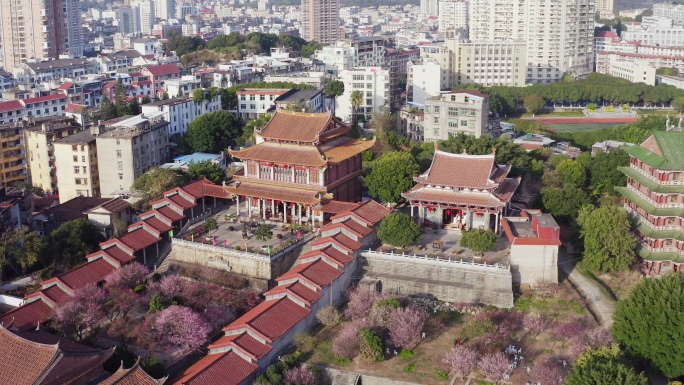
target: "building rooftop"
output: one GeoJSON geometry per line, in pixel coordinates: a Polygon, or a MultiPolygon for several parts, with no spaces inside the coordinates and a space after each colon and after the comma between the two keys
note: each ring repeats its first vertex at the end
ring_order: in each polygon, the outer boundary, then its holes
{"type": "Polygon", "coordinates": [[[684,170],[684,132],[680,131],[656,131],[639,146],[635,146],[625,147],[625,151],[629,154],[635,157],[652,167],[663,170],[684,170]]]}
{"type": "Polygon", "coordinates": [[[311,100],[323,92],[321,88],[320,90],[295,90],[294,92],[282,95],[277,101],[283,103],[293,103],[309,101],[311,100]]]}
{"type": "Polygon", "coordinates": [[[415,178],[418,183],[427,185],[448,186],[459,188],[484,189],[492,189],[497,187],[506,177],[510,171],[511,167],[497,164],[495,160],[495,153],[484,155],[455,154],[442,151],[436,150],[430,168],[423,174],[415,178]],[[459,169],[461,172],[454,172],[459,169]]]}
{"type": "Polygon", "coordinates": [[[90,62],[85,58],[78,58],[76,59],[58,59],[45,61],[37,63],[25,63],[27,67],[31,69],[36,72],[41,71],[79,66],[86,65],[90,62]]]}
{"type": "Polygon", "coordinates": [[[83,130],[72,135],[70,135],[55,141],[55,143],[80,144],[87,144],[95,142],[96,138],[87,130],[83,130]]]}
{"type": "Polygon", "coordinates": [[[158,106],[171,105],[183,103],[188,102],[190,99],[188,95],[187,95],[179,97],[173,98],[172,98],[165,100],[161,100],[145,104],[144,106],[158,106]]]}

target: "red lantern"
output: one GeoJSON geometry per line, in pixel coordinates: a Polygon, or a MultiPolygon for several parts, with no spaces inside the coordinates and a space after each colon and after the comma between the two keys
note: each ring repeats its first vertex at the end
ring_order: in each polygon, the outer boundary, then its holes
{"type": "Polygon", "coordinates": [[[291,168],[290,167],[290,166],[286,164],[287,165],[283,165],[282,168],[287,169],[291,168]]]}
{"type": "Polygon", "coordinates": [[[428,208],[428,212],[432,212],[433,210],[433,208],[429,207],[428,208]]]}
{"type": "Polygon", "coordinates": [[[241,198],[239,199],[243,199],[246,197],[243,195],[238,196],[241,198]]]}
{"type": "Polygon", "coordinates": [[[451,210],[449,209],[446,210],[447,215],[451,215],[451,210]]]}
{"type": "Polygon", "coordinates": [[[278,204],[279,204],[283,203],[279,200],[276,200],[277,205],[278,204]]]}

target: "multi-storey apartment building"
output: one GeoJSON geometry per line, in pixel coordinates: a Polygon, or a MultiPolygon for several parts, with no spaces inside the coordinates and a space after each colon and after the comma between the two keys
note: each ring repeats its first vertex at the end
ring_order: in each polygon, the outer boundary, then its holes
{"type": "Polygon", "coordinates": [[[141,75],[148,77],[151,82],[152,94],[155,98],[160,98],[166,90],[165,83],[167,80],[180,78],[180,68],[174,64],[165,64],[161,65],[154,65],[144,66],[141,71],[141,75]]]}
{"type": "Polygon", "coordinates": [[[634,41],[646,45],[651,45],[669,47],[684,47],[684,26],[675,24],[672,18],[668,17],[645,16],[640,23],[626,23],[621,35],[622,39],[629,41],[634,41]]]}
{"type": "MultiPolygon", "coordinates": [[[[653,4],[653,17],[662,17],[671,18],[674,24],[680,26],[684,25],[684,5],[667,2],[653,4]]],[[[602,0],[605,1],[612,1],[610,0],[602,0]]]]}
{"type": "MultiPolygon", "coordinates": [[[[615,14],[614,5],[614,0],[596,0],[596,12],[598,13],[600,18],[605,19],[610,19],[614,18],[615,14]]],[[[655,9],[655,4],[654,7],[655,9]]]]}
{"type": "Polygon", "coordinates": [[[27,0],[1,0],[0,5],[0,24],[2,32],[2,59],[5,70],[11,71],[29,60],[57,59],[60,54],[82,55],[83,44],[80,11],[80,3],[76,0],[49,0],[45,1],[27,0]]]}
{"type": "Polygon", "coordinates": [[[26,159],[26,154],[24,138],[24,127],[22,123],[18,121],[8,123],[0,124],[0,182],[3,187],[16,187],[21,184],[29,184],[29,176],[26,159]]]}
{"type": "Polygon", "coordinates": [[[581,77],[593,71],[594,0],[530,0],[526,1],[514,0],[471,0],[470,5],[469,38],[474,41],[487,41],[504,40],[525,41],[526,45],[527,83],[552,83],[560,80],[563,74],[568,73],[575,77],[581,77]]]}
{"type": "Polygon", "coordinates": [[[680,273],[684,259],[684,177],[684,131],[657,131],[639,146],[623,147],[630,156],[629,167],[621,167],[620,170],[627,175],[627,186],[614,188],[624,196],[624,207],[635,221],[637,234],[640,240],[640,254],[648,271],[660,272],[662,266],[680,273]]]}
{"type": "Polygon", "coordinates": [[[527,47],[525,41],[472,41],[457,39],[447,39],[446,44],[452,57],[450,61],[451,65],[447,79],[449,79],[448,87],[452,88],[460,84],[480,84],[486,86],[524,86],[526,82],[527,70],[526,65],[527,47]]]}
{"type": "Polygon", "coordinates": [[[27,156],[31,182],[33,186],[38,187],[49,193],[57,193],[61,183],[58,184],[58,177],[56,168],[57,164],[57,158],[54,145],[55,141],[74,134],[83,129],[73,119],[61,117],[42,117],[44,118],[31,119],[31,121],[24,124],[24,130],[27,156]]]}
{"type": "Polygon", "coordinates": [[[159,166],[167,161],[169,144],[168,135],[169,122],[165,120],[163,112],[155,112],[107,122],[104,125],[111,129],[101,134],[96,137],[98,166],[99,170],[101,196],[106,197],[114,197],[128,191],[132,185],[134,180],[153,167],[159,166]]]}
{"type": "Polygon", "coordinates": [[[169,123],[168,128],[168,135],[178,134],[182,135],[186,133],[190,123],[199,116],[207,113],[217,111],[221,109],[221,98],[218,94],[211,98],[208,92],[205,92],[205,98],[200,102],[196,102],[192,99],[192,95],[153,102],[141,106],[143,114],[150,114],[156,112],[163,112],[165,120],[169,123]]]}
{"type": "Polygon", "coordinates": [[[301,28],[300,35],[305,39],[309,41],[316,41],[325,44],[331,44],[338,40],[340,36],[340,20],[339,16],[340,4],[339,0],[302,0],[301,5],[301,28]]]}
{"type": "Polygon", "coordinates": [[[449,30],[453,30],[461,28],[467,31],[468,27],[468,2],[461,0],[439,0],[439,31],[443,32],[449,30]]]}
{"type": "Polygon", "coordinates": [[[407,86],[407,101],[423,105],[428,99],[439,95],[443,87],[443,83],[446,87],[446,79],[442,79],[442,72],[439,63],[434,59],[428,58],[408,63],[407,86]]]}
{"type": "Polygon", "coordinates": [[[242,89],[237,91],[238,103],[238,116],[246,121],[255,119],[268,112],[274,110],[275,104],[275,100],[282,95],[290,91],[289,89],[242,89]]]}
{"type": "MultiPolygon", "coordinates": [[[[96,139],[89,130],[84,130],[57,140],[53,143],[56,162],[56,175],[59,185],[59,194],[60,204],[79,196],[94,197],[100,197],[100,186],[96,139]]],[[[93,129],[98,133],[98,127],[94,125],[93,129]]]]}
{"type": "Polygon", "coordinates": [[[447,92],[426,101],[424,112],[423,132],[425,141],[437,141],[444,140],[459,133],[464,133],[478,137],[489,134],[490,130],[489,123],[489,96],[474,90],[462,90],[458,91],[447,92]]]}
{"type": "Polygon", "coordinates": [[[352,113],[365,117],[368,121],[374,112],[379,112],[383,109],[390,106],[389,105],[391,95],[390,74],[389,70],[376,67],[363,67],[342,71],[338,77],[344,84],[344,94],[336,99],[336,113],[343,121],[348,122],[352,120],[352,113]],[[353,91],[360,91],[363,97],[361,103],[355,110],[351,103],[350,96],[353,91]]]}

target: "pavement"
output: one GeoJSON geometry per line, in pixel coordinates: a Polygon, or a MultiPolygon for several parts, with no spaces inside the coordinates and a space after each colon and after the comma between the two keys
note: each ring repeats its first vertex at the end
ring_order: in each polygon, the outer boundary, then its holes
{"type": "Polygon", "coordinates": [[[32,285],[39,282],[40,280],[32,275],[28,275],[8,282],[3,283],[0,287],[0,291],[10,291],[15,290],[19,288],[32,285]]]}
{"type": "Polygon", "coordinates": [[[584,276],[576,267],[576,261],[563,250],[559,250],[559,259],[558,263],[560,271],[569,281],[573,286],[588,302],[592,313],[597,320],[605,329],[610,330],[613,323],[613,316],[616,306],[615,301],[606,294],[597,282],[584,276]]]}

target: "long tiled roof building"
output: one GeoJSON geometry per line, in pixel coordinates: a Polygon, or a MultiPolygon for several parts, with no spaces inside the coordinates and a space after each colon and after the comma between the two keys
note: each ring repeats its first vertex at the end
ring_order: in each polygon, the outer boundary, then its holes
{"type": "Polygon", "coordinates": [[[629,166],[619,168],[627,177],[627,186],[614,188],[624,196],[624,207],[636,222],[636,232],[641,241],[639,253],[644,260],[644,266],[648,273],[660,273],[662,267],[676,272],[681,271],[684,260],[684,234],[682,230],[684,223],[684,132],[676,131],[657,131],[639,146],[624,147],[624,149],[630,156],[629,166]]]}
{"type": "Polygon", "coordinates": [[[422,223],[428,222],[436,225],[468,230],[475,228],[488,229],[493,228],[498,234],[500,219],[506,213],[513,195],[520,183],[520,178],[507,178],[511,169],[511,165],[500,165],[496,163],[495,154],[483,155],[456,154],[435,150],[434,157],[430,168],[424,173],[414,178],[416,184],[413,189],[401,195],[410,202],[412,214],[417,208],[417,216],[422,223]]]}
{"type": "Polygon", "coordinates": [[[311,243],[312,250],[300,256],[294,267],[276,279],[278,285],[264,294],[266,300],[224,328],[224,335],[208,347],[210,353],[188,368],[171,383],[177,385],[248,385],[276,359],[291,342],[295,334],[305,330],[316,322],[315,315],[321,308],[338,302],[342,297],[356,268],[356,256],[359,251],[373,240],[373,228],[391,211],[374,201],[367,201],[357,204],[331,217],[331,222],[321,229],[321,238],[311,243]],[[370,232],[359,230],[367,228],[370,232]]]}

